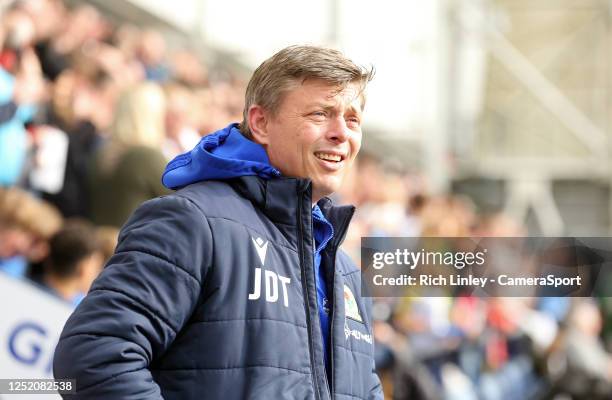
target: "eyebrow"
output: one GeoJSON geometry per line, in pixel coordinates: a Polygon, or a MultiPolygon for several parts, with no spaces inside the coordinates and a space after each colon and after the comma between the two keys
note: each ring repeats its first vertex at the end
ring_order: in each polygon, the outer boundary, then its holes
{"type": "MultiPolygon", "coordinates": [[[[308,107],[320,107],[327,111],[332,110],[336,108],[336,104],[334,103],[330,103],[316,102],[308,105],[308,107]]],[[[362,114],[363,110],[361,107],[355,107],[354,102],[351,102],[348,106],[347,108],[353,112],[354,112],[358,114],[362,114]]]]}
{"type": "Polygon", "coordinates": [[[363,108],[360,104],[360,107],[355,107],[355,106],[352,102],[349,106],[349,109],[356,113],[360,115],[363,113],[363,108]]]}

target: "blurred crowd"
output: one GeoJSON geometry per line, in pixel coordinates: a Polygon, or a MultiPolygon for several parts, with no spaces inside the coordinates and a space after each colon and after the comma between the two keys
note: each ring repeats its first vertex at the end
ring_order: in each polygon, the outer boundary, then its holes
{"type": "MultiPolygon", "coordinates": [[[[159,180],[166,163],[175,156],[192,148],[202,136],[241,119],[245,80],[227,71],[213,71],[202,53],[188,47],[171,47],[159,30],[113,23],[92,6],[82,5],[70,9],[60,0],[0,0],[0,271],[33,283],[76,306],[114,250],[119,229],[139,203],[167,192],[159,180]]],[[[529,399],[558,398],[585,399],[612,398],[612,304],[609,298],[506,298],[486,299],[467,296],[380,298],[374,304],[377,362],[389,399],[529,399]]],[[[523,226],[500,213],[482,214],[468,198],[455,195],[430,195],[424,177],[370,154],[363,154],[336,200],[359,207],[343,247],[358,261],[361,236],[519,236],[528,234],[523,226]]]]}
{"type": "MultiPolygon", "coordinates": [[[[373,313],[377,368],[383,379],[386,394],[395,399],[495,400],[518,399],[612,399],[612,299],[608,297],[589,298],[553,297],[480,297],[460,290],[455,292],[419,293],[409,292],[400,297],[375,298],[373,313]]],[[[526,227],[501,213],[481,213],[469,198],[455,194],[431,196],[426,181],[419,172],[404,172],[390,161],[364,155],[358,161],[357,169],[339,196],[339,200],[354,204],[358,207],[344,247],[356,261],[360,259],[360,241],[362,237],[498,237],[505,238],[529,236],[526,227]]]]}
{"type": "Polygon", "coordinates": [[[120,228],[134,209],[143,201],[167,193],[160,180],[166,162],[194,146],[204,135],[241,118],[245,83],[226,70],[210,73],[201,54],[186,46],[171,47],[161,31],[124,24],[114,24],[94,7],[84,3],[71,9],[62,0],[0,0],[0,270],[15,277],[29,278],[45,289],[75,304],[82,298],[113,248],[120,228]]]}

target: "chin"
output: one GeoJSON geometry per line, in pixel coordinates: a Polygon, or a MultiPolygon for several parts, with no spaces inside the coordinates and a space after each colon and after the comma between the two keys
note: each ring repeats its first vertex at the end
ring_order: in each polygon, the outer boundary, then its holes
{"type": "Polygon", "coordinates": [[[336,183],[330,184],[331,183],[322,184],[313,182],[313,196],[316,196],[316,193],[320,194],[319,195],[319,199],[325,197],[329,196],[336,192],[340,189],[341,185],[336,183]]]}

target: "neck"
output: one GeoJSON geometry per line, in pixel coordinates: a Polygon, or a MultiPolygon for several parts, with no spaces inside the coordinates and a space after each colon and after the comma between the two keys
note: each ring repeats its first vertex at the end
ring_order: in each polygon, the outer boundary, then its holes
{"type": "Polygon", "coordinates": [[[50,274],[45,276],[44,281],[47,286],[51,288],[59,294],[63,299],[67,300],[71,300],[79,291],[79,283],[77,279],[65,278],[61,278],[50,274]]]}
{"type": "Polygon", "coordinates": [[[318,201],[325,197],[325,196],[319,193],[313,188],[312,193],[312,199],[311,197],[312,204],[313,206],[318,203],[318,201]]]}

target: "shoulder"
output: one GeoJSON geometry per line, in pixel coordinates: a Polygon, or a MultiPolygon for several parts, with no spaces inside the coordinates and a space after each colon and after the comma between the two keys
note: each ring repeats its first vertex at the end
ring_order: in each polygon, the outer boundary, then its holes
{"type": "Polygon", "coordinates": [[[201,209],[192,201],[174,193],[172,194],[159,197],[143,202],[134,212],[124,226],[121,233],[150,224],[168,223],[170,225],[181,225],[181,221],[184,221],[186,229],[188,224],[193,226],[205,219],[205,215],[201,209]]]}
{"type": "Polygon", "coordinates": [[[115,253],[128,253],[155,256],[183,269],[191,271],[199,266],[210,262],[210,245],[212,241],[212,236],[209,224],[203,212],[191,200],[172,194],[146,201],[135,210],[121,230],[117,247],[115,253]]]}
{"type": "Polygon", "coordinates": [[[200,210],[205,217],[213,232],[223,231],[232,233],[243,232],[245,228],[277,243],[281,243],[286,247],[295,248],[278,224],[257,204],[246,197],[234,186],[232,181],[218,181],[212,180],[194,183],[178,190],[174,195],[189,201],[200,210]]]}
{"type": "Polygon", "coordinates": [[[233,188],[231,184],[225,181],[213,181],[204,181],[191,184],[177,191],[174,195],[180,198],[183,198],[191,202],[196,206],[209,218],[221,218],[240,221],[247,221],[252,218],[255,211],[253,203],[241,195],[233,188]]]}

